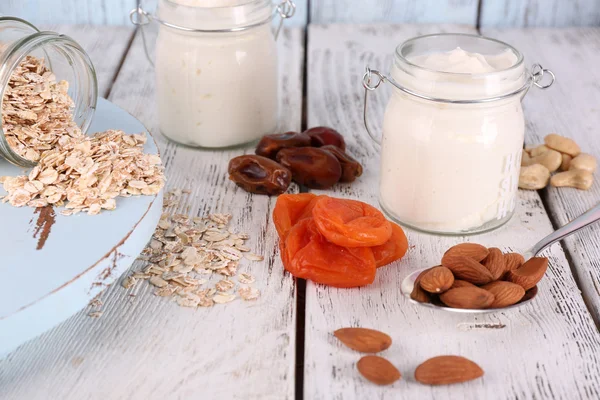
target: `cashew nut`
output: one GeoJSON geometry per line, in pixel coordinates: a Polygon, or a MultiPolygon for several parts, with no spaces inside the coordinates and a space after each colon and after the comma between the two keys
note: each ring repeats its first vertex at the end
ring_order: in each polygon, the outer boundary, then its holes
{"type": "Polygon", "coordinates": [[[548,147],[557,151],[568,154],[574,157],[578,155],[581,151],[579,147],[576,142],[569,138],[564,137],[554,133],[548,135],[544,138],[545,144],[548,147]]]}
{"type": "Polygon", "coordinates": [[[547,168],[550,172],[554,172],[559,168],[562,163],[562,156],[560,152],[551,149],[547,149],[549,150],[535,157],[532,157],[524,162],[522,160],[522,166],[528,166],[536,164],[540,164],[547,168]]]}
{"type": "Polygon", "coordinates": [[[519,182],[519,188],[524,189],[528,189],[532,190],[541,189],[546,187],[550,178],[550,172],[545,166],[538,164],[533,164],[533,165],[522,167],[520,171],[519,182]]]}
{"type": "Polygon", "coordinates": [[[561,171],[566,171],[569,169],[571,161],[572,161],[573,157],[567,154],[562,153],[562,162],[560,168],[561,171]]]}
{"type": "Polygon", "coordinates": [[[569,170],[575,169],[579,169],[588,171],[592,173],[596,170],[597,165],[597,161],[595,157],[589,154],[585,153],[580,153],[577,157],[573,158],[569,166],[569,170]]]}
{"type": "Polygon", "coordinates": [[[529,154],[533,157],[535,157],[544,153],[551,149],[544,145],[540,145],[530,150],[529,154]]]}
{"type": "Polygon", "coordinates": [[[589,171],[578,169],[571,169],[571,170],[563,172],[558,173],[553,176],[550,181],[551,185],[557,187],[573,187],[578,189],[587,190],[592,186],[593,182],[593,174],[589,171]]]}
{"type": "Polygon", "coordinates": [[[521,166],[528,165],[528,163],[531,157],[530,156],[528,152],[524,149],[522,151],[522,155],[521,166]]]}

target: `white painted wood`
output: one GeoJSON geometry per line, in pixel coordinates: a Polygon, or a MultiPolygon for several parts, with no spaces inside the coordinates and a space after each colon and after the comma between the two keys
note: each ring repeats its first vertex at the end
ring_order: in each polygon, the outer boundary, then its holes
{"type": "MultiPolygon", "coordinates": [[[[168,143],[157,130],[152,69],[147,65],[139,35],[134,42],[111,93],[110,99],[140,119],[156,135],[166,167],[167,189],[188,188],[193,191],[177,210],[200,216],[210,211],[233,212],[233,226],[251,234],[249,244],[255,252],[265,254],[265,262],[241,264],[240,271],[251,272],[256,278],[255,286],[261,290],[263,296],[256,302],[235,301],[226,305],[197,309],[182,308],[166,299],[153,296],[151,288],[145,282],[127,291],[115,283],[102,297],[104,314],[99,320],[87,317],[88,310],[80,313],[38,339],[21,347],[0,362],[0,399],[164,399],[168,398],[237,399],[293,399],[295,379],[295,321],[296,293],[293,278],[285,274],[277,250],[276,232],[271,222],[271,214],[275,199],[264,196],[250,196],[227,179],[227,165],[230,158],[253,149],[249,148],[219,152],[189,149],[168,143]]],[[[280,39],[280,53],[283,129],[300,129],[302,97],[303,32],[299,29],[285,29],[280,39]]]]}
{"type": "MultiPolygon", "coordinates": [[[[129,12],[137,6],[137,0],[19,0],[1,0],[0,5],[0,15],[7,15],[16,16],[26,19],[35,24],[51,23],[105,25],[119,25],[130,26],[129,12]]],[[[295,0],[296,8],[296,13],[294,17],[286,22],[286,26],[306,26],[308,7],[307,0],[295,0]]],[[[144,8],[150,11],[155,9],[158,0],[143,0],[144,8]]],[[[277,4],[277,0],[272,1],[277,4]]]]}
{"type": "Polygon", "coordinates": [[[310,4],[310,23],[328,23],[333,22],[356,23],[378,22],[413,23],[455,23],[476,25],[477,16],[478,0],[363,0],[359,1],[351,0],[313,0],[310,4]]]}
{"type": "MultiPolygon", "coordinates": [[[[306,324],[304,394],[306,399],[534,399],[573,399],[598,398],[600,391],[600,370],[596,355],[600,350],[600,335],[583,301],[560,246],[556,245],[544,254],[550,257],[551,265],[545,279],[541,282],[539,295],[531,304],[520,309],[487,316],[450,315],[411,304],[399,292],[404,277],[416,269],[435,265],[447,247],[466,239],[432,236],[409,231],[409,253],[402,261],[380,270],[374,284],[360,289],[336,289],[308,283],[306,295],[306,324]],[[358,326],[378,329],[391,335],[395,343],[383,354],[403,372],[403,379],[390,387],[379,387],[368,382],[359,375],[354,365],[362,355],[343,346],[331,335],[335,329],[350,326],[358,326]],[[461,355],[476,361],[485,371],[485,378],[469,383],[443,387],[429,387],[418,384],[413,377],[415,367],[430,357],[443,354],[461,355]]],[[[351,185],[340,185],[335,189],[336,195],[360,199],[376,205],[379,164],[378,150],[368,137],[362,124],[363,92],[361,78],[366,65],[388,71],[394,47],[401,41],[416,35],[441,31],[466,31],[461,27],[368,25],[333,25],[312,25],[309,30],[308,69],[308,126],[330,125],[346,134],[349,152],[361,160],[365,168],[365,174],[351,185]]],[[[520,192],[518,212],[506,226],[487,234],[466,238],[470,241],[517,250],[525,248],[553,229],[536,192],[520,192]]],[[[376,90],[370,114],[373,128],[380,129],[386,91],[376,90]]],[[[541,99],[546,94],[533,91],[529,94],[531,102],[541,99]]],[[[575,113],[570,117],[582,119],[584,115],[575,113]]]]}
{"type": "Polygon", "coordinates": [[[481,0],[481,6],[480,27],[528,27],[541,26],[553,27],[576,26],[600,26],[600,2],[596,0],[481,0]]]}
{"type": "MultiPolygon", "coordinates": [[[[484,29],[483,33],[506,41],[513,44],[525,54],[527,65],[538,62],[555,73],[557,77],[556,84],[546,91],[533,90],[523,103],[528,120],[526,142],[530,144],[543,142],[543,137],[549,133],[555,132],[573,138],[580,146],[584,152],[589,153],[600,159],[600,142],[598,138],[600,123],[600,71],[593,66],[600,65],[600,28],[573,28],[560,30],[550,29],[522,29],[500,30],[484,29]]],[[[565,239],[566,246],[571,257],[584,296],[596,320],[600,322],[600,270],[597,263],[600,258],[600,226],[595,225],[573,237],[565,239]]],[[[590,191],[584,191],[568,188],[549,188],[542,193],[552,217],[560,226],[596,205],[600,199],[600,179],[596,176],[595,182],[590,191]]]]}
{"type": "Polygon", "coordinates": [[[98,92],[100,97],[107,97],[122,62],[129,47],[134,34],[135,29],[133,26],[115,27],[110,27],[82,25],[41,25],[37,28],[41,30],[48,30],[67,35],[79,43],[90,56],[95,67],[98,80],[98,92]]]}

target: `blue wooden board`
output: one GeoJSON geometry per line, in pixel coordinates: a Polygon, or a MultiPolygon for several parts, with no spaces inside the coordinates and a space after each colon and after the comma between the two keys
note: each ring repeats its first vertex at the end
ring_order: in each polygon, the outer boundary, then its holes
{"type": "MultiPolygon", "coordinates": [[[[55,210],[55,220],[43,246],[39,250],[42,232],[35,233],[41,213],[29,207],[15,208],[7,204],[0,204],[0,219],[4,228],[0,231],[0,273],[5,283],[0,291],[0,355],[57,324],[87,305],[89,301],[109,285],[130,266],[152,235],[162,212],[162,192],[155,196],[117,198],[117,209],[92,216],[84,214],[64,216],[59,213],[60,207],[55,210]]],[[[95,117],[88,133],[117,129],[130,133],[148,132],[140,122],[123,110],[104,99],[100,99],[95,117]]],[[[0,159],[0,176],[20,174],[22,170],[0,159]]],[[[148,153],[156,153],[158,148],[150,136],[144,150],[148,153]]],[[[7,194],[0,188],[1,195],[7,194]]]]}

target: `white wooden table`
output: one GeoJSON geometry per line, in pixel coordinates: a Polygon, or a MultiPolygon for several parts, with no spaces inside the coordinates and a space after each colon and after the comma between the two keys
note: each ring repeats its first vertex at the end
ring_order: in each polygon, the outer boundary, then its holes
{"type": "MultiPolygon", "coordinates": [[[[379,271],[374,285],[358,289],[337,289],[296,281],[282,269],[271,214],[275,199],[249,195],[227,180],[227,160],[252,149],[219,152],[199,151],[172,145],[158,133],[154,99],[153,71],[144,58],[141,37],[129,28],[107,27],[57,26],[51,28],[71,35],[89,51],[99,73],[100,93],[138,117],[155,135],[165,161],[169,188],[190,188],[192,193],[180,208],[198,216],[210,211],[232,211],[235,225],[252,233],[251,245],[266,256],[264,263],[252,264],[262,296],[256,303],[236,302],[223,306],[196,310],[180,307],[154,295],[146,284],[126,290],[116,283],[102,295],[104,316],[90,319],[87,309],[0,360],[0,399],[347,399],[600,399],[600,227],[594,226],[545,252],[552,262],[535,301],[524,308],[488,316],[448,315],[412,305],[398,292],[402,279],[413,270],[434,264],[444,249],[465,238],[434,237],[409,231],[410,252],[401,262],[379,271]],[[359,377],[354,364],[361,356],[341,345],[331,334],[336,329],[349,326],[371,327],[391,334],[395,343],[383,354],[402,370],[403,379],[390,387],[378,387],[359,377]],[[429,357],[442,354],[459,354],[478,362],[486,372],[484,378],[470,383],[432,388],[414,382],[414,367],[429,357]]],[[[332,125],[345,134],[350,152],[362,161],[366,172],[355,184],[337,186],[334,193],[376,204],[379,163],[377,149],[362,127],[362,76],[365,66],[388,70],[395,45],[410,37],[432,32],[477,32],[473,27],[429,25],[330,25],[285,29],[280,41],[283,129],[295,130],[316,125],[332,125]]],[[[585,151],[600,157],[600,142],[597,138],[600,121],[600,28],[571,28],[567,29],[484,29],[482,33],[510,42],[524,52],[529,65],[537,61],[557,74],[557,82],[549,91],[531,91],[525,101],[528,143],[539,143],[545,134],[555,131],[575,138],[585,151]]],[[[467,239],[518,251],[599,202],[600,185],[597,181],[589,192],[552,188],[539,192],[520,191],[518,213],[500,230],[467,239]]],[[[378,129],[388,92],[378,91],[371,106],[372,125],[378,129]]]]}

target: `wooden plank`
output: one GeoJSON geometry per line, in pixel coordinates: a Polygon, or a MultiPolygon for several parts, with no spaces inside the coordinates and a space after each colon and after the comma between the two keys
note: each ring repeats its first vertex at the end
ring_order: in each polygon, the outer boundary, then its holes
{"type": "Polygon", "coordinates": [[[593,26],[600,25],[600,2],[595,0],[486,0],[481,0],[480,27],[538,27],[593,26]]]}
{"type": "Polygon", "coordinates": [[[80,44],[89,55],[95,67],[98,81],[98,92],[100,97],[107,97],[133,37],[135,29],[133,26],[113,27],[109,28],[97,26],[83,25],[41,25],[38,29],[54,31],[69,36],[80,44]]]}
{"type": "MultiPolygon", "coordinates": [[[[192,215],[202,215],[209,211],[231,212],[234,216],[232,226],[251,234],[249,244],[255,252],[265,254],[265,262],[240,265],[240,271],[252,272],[263,295],[255,302],[235,301],[226,305],[200,309],[182,308],[164,298],[153,297],[151,287],[145,283],[128,290],[115,283],[102,297],[104,314],[100,319],[89,318],[85,310],[36,340],[24,345],[0,362],[0,399],[58,399],[108,398],[139,399],[159,398],[290,399],[294,396],[295,374],[295,287],[293,279],[284,272],[277,250],[276,233],[270,219],[274,200],[264,196],[251,196],[227,180],[228,159],[251,149],[228,150],[223,152],[194,150],[171,144],[158,133],[154,100],[154,74],[146,61],[139,35],[134,42],[109,98],[137,117],[154,132],[167,168],[168,189],[189,188],[192,192],[178,209],[185,213],[188,206],[192,215]]],[[[282,101],[282,129],[300,130],[302,99],[303,33],[301,29],[285,29],[280,39],[280,57],[282,101]]]]}
{"type": "MultiPolygon", "coordinates": [[[[3,0],[0,6],[0,14],[15,16],[26,19],[35,24],[47,24],[51,23],[105,25],[119,25],[130,26],[129,12],[136,7],[137,0],[30,0],[26,1],[20,0],[3,0]]],[[[289,26],[306,26],[308,7],[308,0],[295,0],[296,8],[296,15],[285,24],[289,26]]],[[[143,0],[144,8],[150,11],[155,9],[158,0],[143,0]]]]}
{"type": "Polygon", "coordinates": [[[329,23],[333,22],[354,23],[384,22],[407,23],[454,23],[475,25],[477,18],[478,0],[365,0],[361,1],[349,0],[319,0],[310,2],[310,23],[329,23]]]}
{"type": "MultiPolygon", "coordinates": [[[[600,126],[600,107],[598,103],[600,96],[600,71],[592,66],[600,64],[600,28],[572,28],[559,30],[551,29],[521,29],[501,30],[485,29],[483,33],[514,44],[524,53],[528,65],[537,62],[550,69],[557,75],[556,83],[547,91],[532,90],[524,101],[525,112],[528,118],[526,138],[526,144],[543,143],[543,137],[549,133],[555,132],[573,138],[580,146],[584,152],[589,153],[600,159],[600,143],[598,139],[598,126],[600,126]]],[[[569,253],[584,297],[596,321],[600,321],[600,271],[599,267],[600,253],[600,228],[596,225],[579,234],[565,240],[566,247],[569,253]]],[[[550,211],[552,217],[558,225],[562,225],[596,205],[600,198],[600,186],[596,177],[596,182],[588,192],[570,188],[556,188],[550,187],[542,192],[550,211]]]]}
{"type": "MultiPolygon", "coordinates": [[[[408,302],[400,293],[401,282],[411,271],[436,264],[448,246],[467,240],[514,250],[521,250],[553,230],[537,193],[520,191],[517,213],[507,225],[493,232],[468,238],[431,236],[408,231],[410,251],[402,261],[379,271],[374,284],[360,289],[336,289],[308,283],[306,293],[305,398],[360,399],[372,398],[385,399],[485,399],[534,398],[557,399],[596,398],[600,395],[600,369],[595,355],[600,349],[600,335],[581,297],[562,249],[558,244],[545,253],[552,261],[546,278],[541,282],[539,295],[533,302],[522,308],[486,316],[455,315],[423,308],[408,302]],[[381,388],[361,378],[354,365],[362,355],[341,345],[332,335],[333,330],[350,326],[371,327],[392,335],[394,343],[383,355],[400,368],[404,379],[390,387],[381,388]],[[484,379],[460,385],[441,387],[429,387],[416,383],[413,377],[415,367],[430,357],[443,354],[463,355],[479,363],[485,371],[484,379]]],[[[363,89],[360,81],[366,65],[387,72],[395,45],[412,36],[441,31],[465,31],[459,27],[363,25],[312,25],[309,30],[308,73],[308,126],[330,125],[346,134],[349,152],[360,159],[365,168],[365,174],[351,185],[338,185],[335,195],[360,199],[377,205],[379,161],[377,148],[368,137],[362,124],[363,89]]],[[[381,128],[386,91],[377,90],[372,98],[370,116],[373,129],[381,128]]],[[[541,99],[546,93],[529,93],[532,102],[541,99]]]]}

